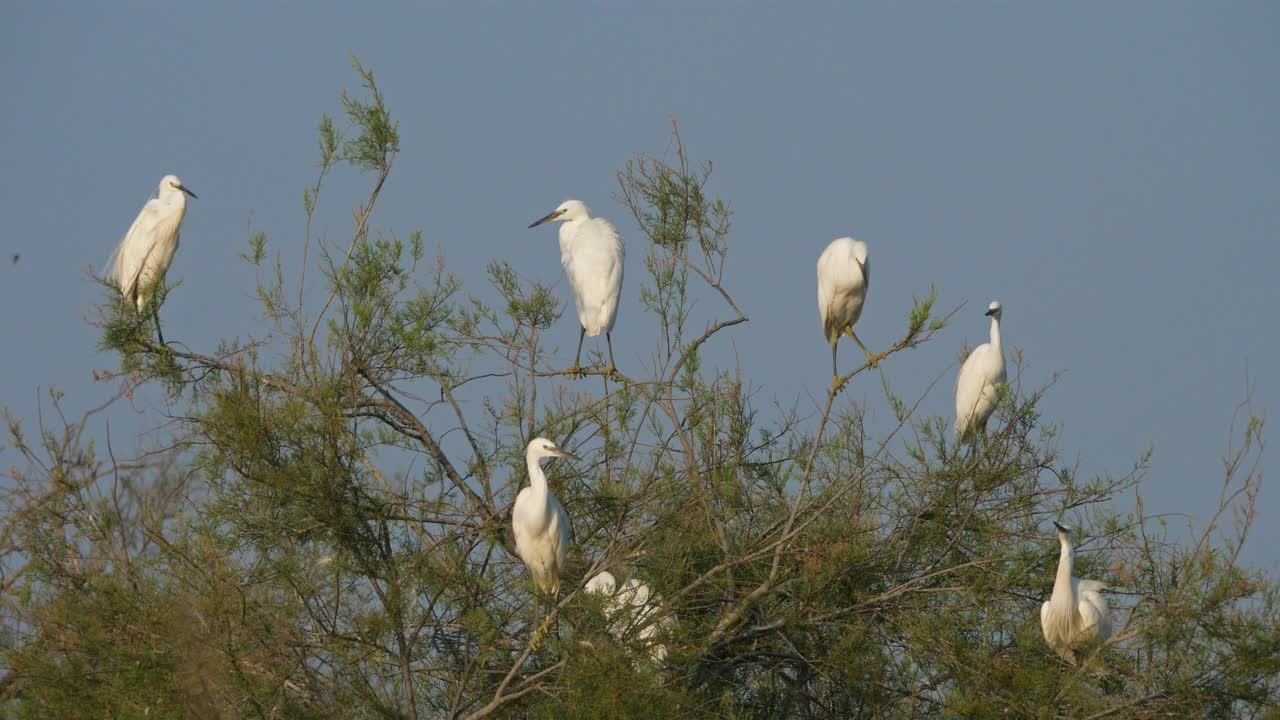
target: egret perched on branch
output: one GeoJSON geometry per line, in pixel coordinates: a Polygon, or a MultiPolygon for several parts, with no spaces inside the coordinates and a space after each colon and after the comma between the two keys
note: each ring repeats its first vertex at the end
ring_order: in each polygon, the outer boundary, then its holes
{"type": "Polygon", "coordinates": [[[628,579],[619,589],[615,578],[609,571],[602,571],[590,579],[585,587],[586,592],[607,595],[605,611],[610,623],[610,634],[619,639],[623,637],[626,627],[623,623],[640,626],[637,635],[645,644],[651,645],[650,656],[659,663],[665,658],[666,650],[662,644],[654,642],[658,627],[652,620],[659,609],[656,603],[651,603],[652,592],[649,586],[636,578],[628,579]]]}
{"type": "Polygon", "coordinates": [[[1106,601],[1099,592],[1106,587],[1100,581],[1072,579],[1074,553],[1069,536],[1071,529],[1055,522],[1061,552],[1053,590],[1050,599],[1042,604],[1041,611],[1042,630],[1046,641],[1060,656],[1074,665],[1076,661],[1076,652],[1094,643],[1105,641],[1110,636],[1111,630],[1106,601]]]}
{"type": "Polygon", "coordinates": [[[558,593],[561,573],[566,562],[570,531],[569,518],[558,500],[549,490],[545,476],[540,466],[540,460],[550,457],[577,458],[561,450],[552,442],[544,438],[536,438],[527,445],[526,456],[530,485],[520,491],[513,506],[512,523],[517,553],[528,568],[536,586],[552,600],[558,593]]]}
{"type": "Polygon", "coordinates": [[[866,243],[849,237],[842,237],[831,242],[820,256],[817,265],[818,306],[825,336],[832,345],[833,387],[839,387],[839,375],[836,360],[838,339],[843,333],[850,335],[866,355],[869,366],[875,367],[885,354],[872,354],[852,330],[860,317],[866,297],[869,283],[868,247],[866,243]]]}
{"type": "Polygon", "coordinates": [[[956,415],[954,427],[957,439],[964,440],[978,430],[985,430],[986,424],[996,407],[998,386],[1006,381],[1005,363],[1001,345],[1000,324],[1003,309],[998,301],[992,301],[984,315],[991,316],[990,341],[975,348],[966,359],[959,372],[955,389],[956,415]]]}
{"type": "Polygon", "coordinates": [[[586,204],[576,200],[567,200],[550,213],[530,224],[529,229],[553,220],[562,222],[559,232],[561,261],[573,293],[581,328],[577,352],[570,373],[580,373],[580,355],[585,335],[597,336],[603,331],[606,335],[609,357],[608,375],[615,371],[611,342],[611,332],[615,323],[623,280],[623,269],[625,254],[622,238],[612,224],[602,218],[591,218],[586,204]]]}
{"type": "MultiPolygon", "coordinates": [[[[167,175],[161,180],[156,197],[145,204],[118,247],[111,264],[111,275],[126,301],[130,303],[140,316],[169,268],[179,243],[179,232],[186,208],[186,195],[197,197],[175,175],[167,175]]],[[[159,340],[163,344],[157,308],[152,306],[159,340]]]]}

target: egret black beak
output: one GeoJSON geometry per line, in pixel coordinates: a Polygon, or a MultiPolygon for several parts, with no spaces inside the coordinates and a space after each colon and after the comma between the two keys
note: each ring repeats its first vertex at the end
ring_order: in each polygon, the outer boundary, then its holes
{"type": "Polygon", "coordinates": [[[554,219],[560,215],[563,211],[556,210],[535,221],[528,226],[530,229],[554,219]]]}
{"type": "Polygon", "coordinates": [[[1069,533],[1071,528],[1062,525],[1055,521],[1053,524],[1057,530],[1064,533],[1069,533]]]}
{"type": "Polygon", "coordinates": [[[993,309],[988,309],[984,314],[985,316],[989,316],[994,315],[997,311],[998,313],[998,308],[991,308],[993,309]]]}
{"type": "Polygon", "coordinates": [[[571,454],[558,449],[553,451],[552,450],[552,454],[558,457],[570,460],[577,461],[579,460],[579,458],[571,454]]]}
{"type": "Polygon", "coordinates": [[[178,185],[177,188],[193,198],[198,199],[197,195],[183,185],[178,185]]]}

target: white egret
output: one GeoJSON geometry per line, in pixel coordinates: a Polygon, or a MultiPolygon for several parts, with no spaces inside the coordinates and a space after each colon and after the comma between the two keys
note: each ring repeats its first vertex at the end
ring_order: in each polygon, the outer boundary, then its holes
{"type": "Polygon", "coordinates": [[[611,332],[615,324],[622,285],[625,251],[622,239],[614,226],[603,218],[591,218],[586,204],[576,200],[567,200],[550,213],[530,224],[529,229],[553,220],[562,222],[559,232],[561,261],[572,290],[580,322],[580,336],[574,363],[568,372],[581,373],[580,357],[584,336],[596,337],[603,331],[606,335],[609,357],[609,367],[606,374],[612,375],[615,369],[611,343],[611,332]]]}
{"type": "Polygon", "coordinates": [[[1061,552],[1053,590],[1050,599],[1042,604],[1041,611],[1042,630],[1046,641],[1060,656],[1074,665],[1076,661],[1076,652],[1094,643],[1104,641],[1110,636],[1111,630],[1106,601],[1099,592],[1106,587],[1102,582],[1072,578],[1074,555],[1069,536],[1071,529],[1055,522],[1061,552]]]}
{"type": "Polygon", "coordinates": [[[650,645],[650,657],[659,662],[665,658],[666,650],[663,645],[654,641],[658,631],[658,623],[652,622],[652,618],[659,610],[657,604],[650,602],[653,593],[648,585],[635,578],[629,579],[619,588],[615,577],[609,571],[602,571],[590,579],[585,586],[586,592],[607,595],[605,611],[610,623],[610,633],[621,641],[627,625],[621,624],[629,619],[630,624],[641,625],[637,635],[646,645],[650,645]]]}
{"type": "MultiPolygon", "coordinates": [[[[166,176],[160,179],[160,186],[155,196],[144,205],[115,251],[115,257],[111,263],[111,274],[124,297],[140,316],[173,262],[173,255],[178,249],[178,233],[182,227],[182,217],[187,214],[187,195],[196,197],[196,193],[188,190],[177,176],[166,176]]],[[[160,332],[160,310],[152,307],[155,313],[157,335],[163,344],[165,338],[160,332]]]]}
{"type": "Polygon", "coordinates": [[[530,485],[520,491],[513,506],[512,523],[517,553],[528,568],[536,586],[550,598],[554,599],[558,593],[561,573],[566,562],[570,531],[569,518],[556,497],[549,490],[545,476],[539,464],[542,459],[550,457],[577,458],[561,450],[552,442],[544,438],[536,438],[527,445],[526,456],[530,485]]]}
{"type": "Polygon", "coordinates": [[[824,335],[832,346],[833,386],[839,386],[839,374],[836,361],[838,339],[843,333],[851,336],[865,354],[869,365],[874,368],[885,355],[871,353],[852,330],[860,317],[869,287],[869,264],[867,243],[848,237],[842,237],[831,242],[821,254],[817,263],[817,282],[818,304],[824,335]]]}
{"type": "MultiPolygon", "coordinates": [[[[111,275],[124,297],[140,316],[169,268],[179,243],[179,232],[186,208],[186,195],[196,198],[195,194],[185,187],[180,179],[173,175],[166,175],[159,184],[157,196],[145,204],[116,250],[112,263],[111,275]]],[[[159,340],[163,344],[157,308],[153,307],[159,340]]]]}
{"type": "Polygon", "coordinates": [[[956,416],[954,428],[957,438],[963,440],[979,429],[985,430],[986,424],[996,407],[998,386],[1006,381],[1005,363],[1001,345],[1000,324],[1003,309],[998,301],[991,301],[985,315],[991,316],[990,341],[975,348],[966,359],[959,372],[955,388],[956,416]]]}

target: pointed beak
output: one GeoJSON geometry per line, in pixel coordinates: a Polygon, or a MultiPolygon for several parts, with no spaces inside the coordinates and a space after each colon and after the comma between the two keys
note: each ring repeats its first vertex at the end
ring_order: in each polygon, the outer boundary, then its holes
{"type": "Polygon", "coordinates": [[[993,309],[989,309],[983,314],[986,316],[991,316],[998,312],[998,309],[992,308],[993,309]]]}
{"type": "Polygon", "coordinates": [[[198,196],[186,187],[183,185],[178,185],[177,188],[186,194],[198,200],[198,196]]]}
{"type": "Polygon", "coordinates": [[[569,460],[578,461],[579,458],[571,454],[558,449],[550,452],[557,457],[564,458],[569,460]]]}
{"type": "Polygon", "coordinates": [[[1053,524],[1058,531],[1064,533],[1068,533],[1071,531],[1066,527],[1055,521],[1053,524]]]}
{"type": "Polygon", "coordinates": [[[554,219],[561,214],[561,210],[556,210],[535,221],[528,226],[530,229],[554,219]]]}

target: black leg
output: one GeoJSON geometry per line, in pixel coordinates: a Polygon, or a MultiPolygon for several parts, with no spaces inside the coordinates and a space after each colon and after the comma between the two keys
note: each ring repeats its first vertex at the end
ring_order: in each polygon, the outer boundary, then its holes
{"type": "Polygon", "coordinates": [[[575,357],[574,368],[580,368],[580,356],[584,338],[585,336],[585,327],[580,326],[580,336],[577,350],[575,357]]]}
{"type": "Polygon", "coordinates": [[[616,369],[613,356],[611,344],[611,333],[607,331],[606,334],[606,339],[608,348],[609,356],[609,364],[610,374],[612,374],[612,371],[616,369]]]}
{"type": "Polygon", "coordinates": [[[838,377],[839,373],[838,373],[836,357],[837,357],[837,352],[838,336],[837,339],[832,342],[832,359],[833,377],[838,377]]]}
{"type": "Polygon", "coordinates": [[[155,322],[158,338],[161,345],[165,345],[165,343],[161,329],[160,319],[158,313],[158,305],[153,305],[153,315],[155,322]]]}

